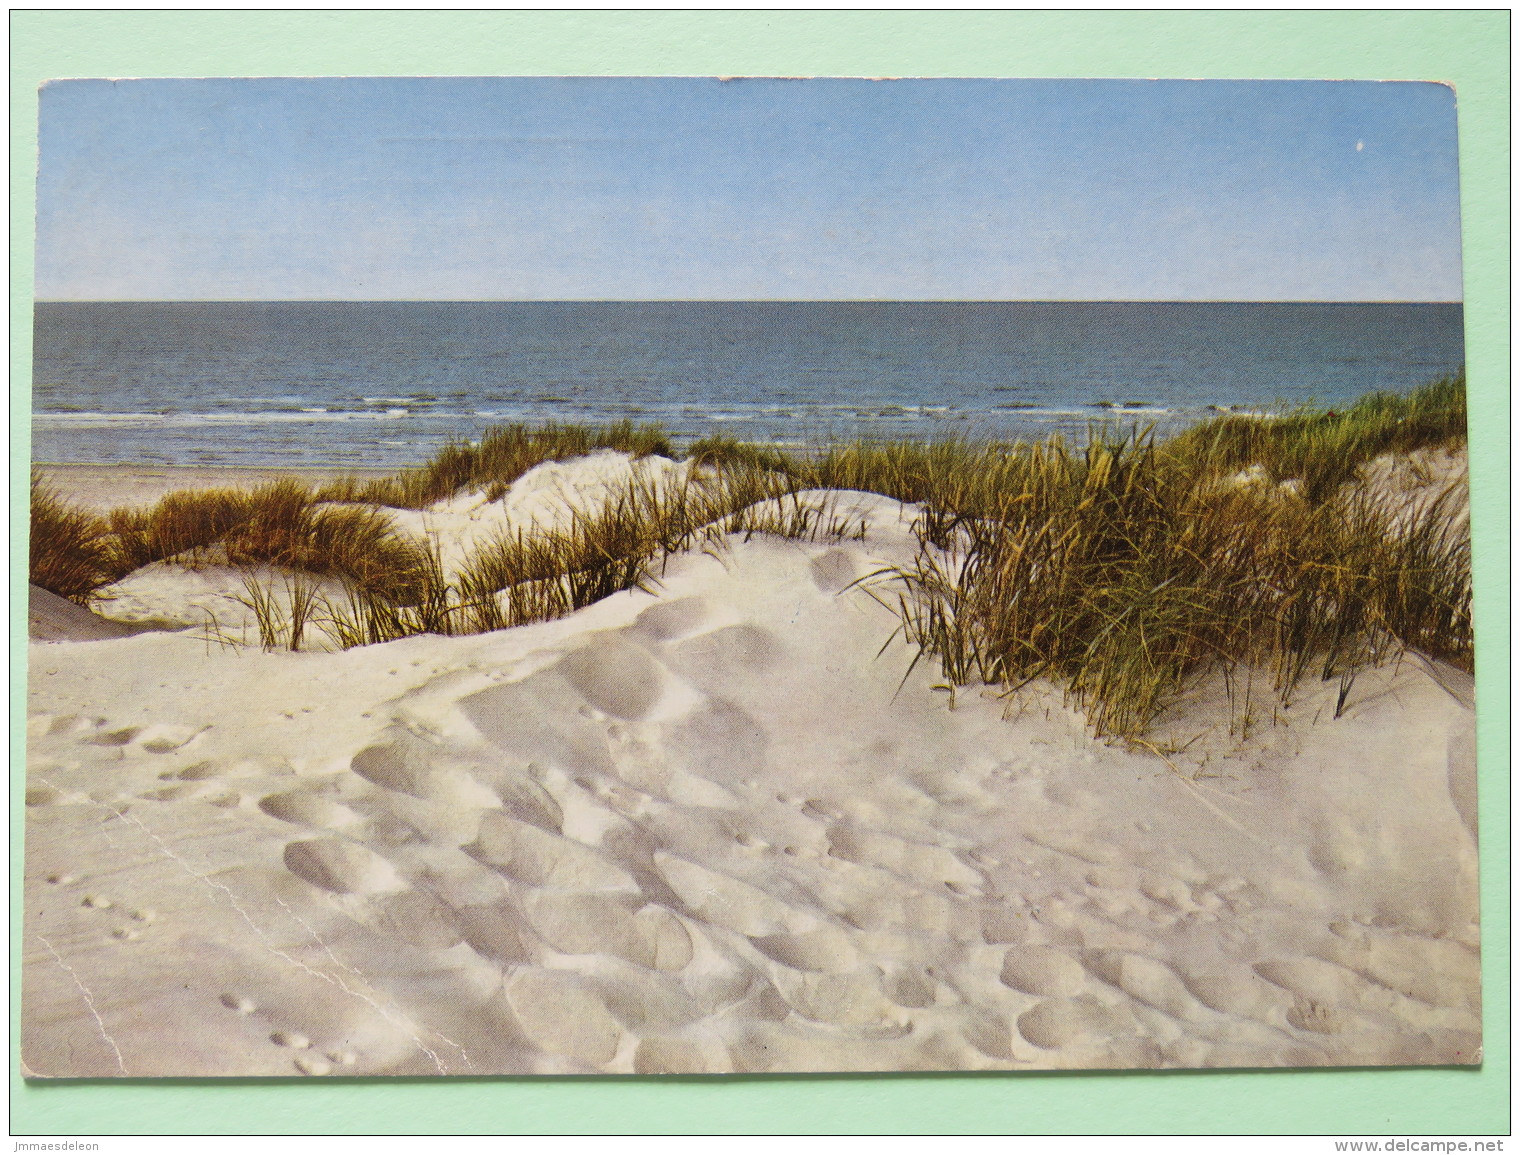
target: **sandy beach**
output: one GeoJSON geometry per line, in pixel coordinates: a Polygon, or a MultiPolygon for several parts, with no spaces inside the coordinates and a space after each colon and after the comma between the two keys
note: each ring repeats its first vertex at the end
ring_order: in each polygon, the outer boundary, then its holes
{"type": "Polygon", "coordinates": [[[168,493],[181,490],[229,487],[250,488],[281,478],[294,478],[315,484],[351,477],[362,480],[392,475],[394,471],[386,470],[299,468],[275,469],[250,469],[222,466],[108,466],[80,463],[38,463],[36,467],[65,498],[102,513],[118,507],[138,507],[150,505],[168,493]]]}
{"type": "MultiPolygon", "coordinates": [[[[161,562],[130,575],[90,610],[39,599],[30,651],[22,1059],[28,1077],[681,1073],[1471,1064],[1481,1060],[1474,741],[1471,676],[1412,652],[1341,685],[1307,679],[1291,705],[1234,728],[1227,685],[1205,679],[1167,713],[1149,747],[1099,740],[1059,687],[1038,680],[1010,696],[985,687],[946,694],[933,662],[916,662],[872,576],[913,562],[915,508],[871,493],[825,495],[862,533],[816,543],[753,533],[669,558],[649,588],[625,590],[560,620],[465,637],[422,636],[337,652],[267,652],[249,643],[238,572],[161,562]]],[[[635,474],[674,478],[685,464],[606,453],[532,469],[495,502],[473,491],[396,520],[457,550],[492,533],[562,520],[635,474]]],[[[222,471],[46,466],[42,471],[69,498],[101,510],[224,479],[222,471]]],[[[1431,456],[1377,475],[1416,501],[1465,469],[1465,456],[1431,456]]]]}

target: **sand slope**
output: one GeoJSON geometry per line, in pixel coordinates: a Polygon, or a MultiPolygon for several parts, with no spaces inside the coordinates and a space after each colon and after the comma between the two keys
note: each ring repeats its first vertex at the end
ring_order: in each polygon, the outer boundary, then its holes
{"type": "Polygon", "coordinates": [[[124,637],[162,627],[175,628],[177,623],[146,622],[132,623],[105,617],[37,586],[31,584],[28,588],[29,604],[28,636],[35,641],[58,642],[93,641],[124,637]]]}
{"type": "Polygon", "coordinates": [[[963,691],[952,708],[928,662],[912,670],[893,617],[852,581],[912,555],[911,512],[881,497],[851,496],[872,524],[866,540],[835,545],[732,538],[726,550],[672,559],[657,593],[622,593],[563,621],[471,638],[422,637],[345,653],[259,653],[169,633],[31,647],[22,1062],[36,1076],[696,1072],[1467,1063],[1480,1059],[1473,729],[1469,683],[1418,658],[1361,676],[1335,719],[1336,684],[1308,686],[1277,725],[1263,718],[1243,742],[1221,732],[1222,694],[1203,688],[1168,719],[1169,735],[1208,734],[1172,761],[1095,742],[1055,689],[1033,686],[1013,702],[963,691]]]}

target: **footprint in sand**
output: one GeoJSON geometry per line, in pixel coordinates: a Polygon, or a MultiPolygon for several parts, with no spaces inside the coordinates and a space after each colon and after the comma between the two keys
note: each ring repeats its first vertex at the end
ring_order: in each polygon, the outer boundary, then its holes
{"type": "Polygon", "coordinates": [[[85,740],[86,744],[109,748],[114,747],[124,747],[132,742],[141,731],[136,727],[129,727],[107,732],[85,740]]]}
{"type": "Polygon", "coordinates": [[[1075,1043],[1111,1035],[1118,1024],[1114,1012],[1088,995],[1073,999],[1055,999],[1042,1002],[1019,1016],[1017,1025],[1020,1035],[1031,1044],[1042,1049],[1057,1050],[1075,1043]]]}
{"type": "Polygon", "coordinates": [[[312,1040],[302,1032],[277,1030],[269,1036],[271,1042],[280,1047],[297,1052],[292,1063],[298,1071],[308,1076],[325,1076],[332,1072],[334,1064],[327,1058],[310,1051],[312,1040]]]}
{"type": "Polygon", "coordinates": [[[775,670],[786,656],[786,644],[775,633],[755,625],[739,624],[717,629],[684,642],[672,652],[672,660],[678,670],[700,685],[720,684],[775,670]]]}
{"type": "Polygon", "coordinates": [[[372,897],[368,904],[366,923],[382,935],[428,950],[445,950],[459,943],[463,937],[453,910],[438,899],[416,890],[407,890],[398,893],[372,897]]]}
{"type": "Polygon", "coordinates": [[[1341,1003],[1355,1003],[1370,986],[1361,976],[1346,968],[1311,956],[1301,956],[1296,958],[1269,960],[1257,964],[1253,969],[1268,982],[1304,999],[1326,1007],[1341,1003]]]}
{"type": "Polygon", "coordinates": [[[860,865],[881,867],[914,882],[943,888],[957,895],[980,897],[986,882],[981,874],[964,863],[952,852],[942,847],[903,839],[848,822],[841,822],[828,829],[829,854],[860,865]]]}
{"type": "Polygon", "coordinates": [[[786,933],[758,936],[751,939],[754,946],[767,957],[795,970],[839,974],[852,972],[858,964],[858,954],[850,937],[841,929],[827,924],[802,933],[792,934],[786,933]]]}
{"type": "Polygon", "coordinates": [[[937,981],[922,967],[905,965],[884,972],[883,990],[892,1001],[901,1007],[919,1009],[933,1006],[937,1000],[937,981]]]}
{"type": "Polygon", "coordinates": [[[1323,820],[1317,823],[1318,828],[1306,849],[1307,856],[1311,865],[1322,874],[1334,877],[1358,870],[1364,864],[1366,855],[1366,837],[1348,823],[1323,820]]]}
{"type": "Polygon", "coordinates": [[[1344,1014],[1334,1007],[1298,995],[1292,1008],[1287,1011],[1286,1018],[1291,1025],[1301,1030],[1317,1034],[1330,1035],[1343,1033],[1348,1027],[1344,1014]]]}
{"type": "Polygon", "coordinates": [[[635,962],[641,954],[642,939],[634,914],[637,896],[617,892],[605,893],[573,893],[542,891],[525,901],[526,916],[536,934],[556,950],[566,954],[596,954],[604,951],[635,962]]]}
{"type": "Polygon", "coordinates": [[[221,768],[215,763],[210,761],[202,761],[182,769],[166,771],[160,774],[159,778],[163,780],[192,781],[200,781],[216,777],[221,768]]]}
{"type": "Polygon", "coordinates": [[[1437,1007],[1462,1007],[1478,1011],[1477,984],[1480,955],[1472,948],[1450,940],[1432,939],[1340,922],[1328,928],[1337,936],[1324,956],[1401,995],[1437,1007]]]}
{"type": "Polygon", "coordinates": [[[654,976],[642,976],[638,982],[607,982],[599,990],[599,994],[612,1014],[629,1033],[640,1036],[680,1030],[704,1018],[710,1009],[678,983],[654,976]]]}
{"type": "Polygon", "coordinates": [[[143,793],[137,796],[144,801],[164,802],[177,801],[184,798],[193,797],[205,790],[204,785],[195,783],[183,783],[178,785],[163,787],[143,793]]]}
{"type": "Polygon", "coordinates": [[[810,575],[816,587],[822,592],[828,594],[837,594],[854,582],[859,575],[855,555],[845,549],[833,548],[813,559],[809,565],[810,575]]]}
{"type": "Polygon", "coordinates": [[[219,1001],[223,1007],[245,1016],[253,1013],[258,1009],[253,1000],[230,992],[226,992],[219,996],[219,1001]]]}
{"type": "Polygon", "coordinates": [[[829,823],[843,821],[845,817],[844,812],[839,808],[822,799],[816,798],[807,798],[801,805],[801,813],[806,817],[818,822],[829,823]]]}
{"type": "Polygon", "coordinates": [[[528,919],[536,934],[553,948],[567,954],[611,954],[641,966],[664,971],[680,971],[692,960],[694,949],[691,936],[679,918],[665,908],[649,905],[636,910],[641,897],[612,893],[569,893],[542,891],[526,902],[528,919]]]}
{"type": "Polygon", "coordinates": [[[694,707],[679,721],[666,727],[663,735],[664,757],[687,772],[730,788],[748,778],[758,778],[766,773],[771,738],[763,725],[737,704],[719,696],[710,695],[707,699],[694,707]]]}
{"type": "Polygon", "coordinates": [[[883,1028],[888,1035],[897,1033],[904,1024],[899,1008],[885,996],[875,973],[830,974],[778,971],[774,975],[775,984],[788,1005],[803,1018],[816,1023],[864,1028],[883,1028]]]}
{"type": "Polygon", "coordinates": [[[460,907],[455,911],[456,925],[461,938],[480,956],[495,963],[509,966],[537,961],[540,950],[532,934],[519,920],[513,911],[497,903],[460,907]]]}
{"type": "Polygon", "coordinates": [[[432,764],[434,752],[422,742],[409,734],[396,734],[392,740],[361,750],[351,759],[350,768],[358,776],[386,789],[423,799],[431,797],[436,776],[432,764]]]}
{"type": "Polygon", "coordinates": [[[1175,972],[1164,963],[1146,956],[1131,953],[1098,950],[1087,952],[1084,959],[1088,970],[1138,1001],[1173,1018],[1187,1020],[1199,1018],[1201,1009],[1175,972]]]}
{"type": "Polygon", "coordinates": [[[1173,877],[1152,874],[1142,875],[1139,888],[1141,894],[1155,903],[1174,911],[1185,912],[1195,909],[1192,888],[1181,880],[1173,877]]]}
{"type": "Polygon", "coordinates": [[[503,810],[514,819],[537,827],[551,835],[561,835],[564,827],[564,810],[549,792],[523,769],[507,767],[489,769],[481,775],[482,779],[500,800],[503,810]]]}
{"type": "Polygon", "coordinates": [[[1015,946],[1006,952],[1000,975],[1001,982],[1010,988],[1030,995],[1064,997],[1078,994],[1086,984],[1086,974],[1077,960],[1059,950],[1036,946],[1015,946]]]}
{"type": "Polygon", "coordinates": [[[75,714],[54,715],[46,714],[35,714],[27,718],[27,733],[29,739],[68,733],[80,733],[106,724],[104,719],[87,719],[75,714]]]}
{"type": "Polygon", "coordinates": [[[649,904],[639,910],[635,917],[639,924],[642,940],[642,953],[636,961],[660,971],[675,972],[684,970],[695,958],[697,944],[693,937],[693,933],[676,914],[663,906],[649,904]]]}
{"type": "Polygon", "coordinates": [[[685,637],[697,632],[709,620],[711,611],[706,599],[700,596],[691,596],[669,602],[659,603],[641,612],[634,621],[632,632],[658,642],[668,642],[685,637]]]}
{"type": "Polygon", "coordinates": [[[1032,921],[1023,911],[1008,905],[994,905],[983,908],[980,918],[981,936],[983,941],[990,945],[1025,942],[1032,933],[1032,921]]]}
{"type": "Polygon", "coordinates": [[[636,721],[647,717],[664,695],[665,672],[646,650],[622,639],[604,637],[562,658],[556,667],[574,689],[591,705],[606,714],[629,721],[636,721]]]}
{"type": "Polygon", "coordinates": [[[143,750],[156,754],[165,754],[176,751],[188,745],[203,733],[205,728],[196,729],[187,726],[168,724],[160,724],[141,729],[136,736],[143,750]]]}
{"type": "Polygon", "coordinates": [[[989,1010],[972,1006],[958,1008],[961,1019],[960,1034],[970,1045],[987,1057],[1005,1061],[1014,1058],[1013,1047],[1013,1031],[1009,1024],[1001,1015],[989,1010]]]}
{"type": "Polygon", "coordinates": [[[1269,1021],[1274,1013],[1280,1009],[1284,1000],[1283,992],[1278,988],[1270,986],[1248,970],[1243,969],[1233,973],[1196,975],[1188,977],[1185,984],[1188,990],[1201,1004],[1219,1013],[1260,1021],[1269,1021]]]}
{"type": "Polygon", "coordinates": [[[394,728],[389,732],[388,740],[360,751],[351,759],[350,769],[360,777],[386,789],[422,800],[449,805],[461,810],[488,808],[498,806],[498,799],[488,786],[478,781],[461,767],[451,762],[442,748],[407,731],[394,728]]]}
{"type": "Polygon", "coordinates": [[[110,932],[111,939],[120,942],[130,942],[140,939],[145,928],[156,919],[156,912],[140,910],[125,912],[117,911],[116,904],[111,898],[97,894],[88,894],[81,900],[80,907],[90,911],[114,911],[119,914],[125,913],[133,921],[114,926],[110,932]]]}
{"type": "Polygon", "coordinates": [[[618,1052],[623,1030],[599,996],[583,979],[569,973],[530,967],[518,973],[505,988],[506,1000],[524,1036],[543,1051],[568,1057],[592,1066],[601,1066],[611,1061],[618,1052]]]}
{"type": "Polygon", "coordinates": [[[257,808],[272,817],[288,823],[335,830],[354,825],[361,821],[359,816],[347,807],[326,797],[303,791],[293,791],[268,795],[259,800],[257,808]]]}
{"type": "Polygon", "coordinates": [[[675,1075],[721,1073],[732,1069],[726,1055],[719,1056],[709,1053],[709,1049],[692,1040],[677,1038],[647,1037],[640,1041],[634,1055],[634,1069],[636,1074],[651,1075],[675,1075]]]}
{"type": "Polygon", "coordinates": [[[795,915],[789,908],[762,890],[748,883],[662,851],[655,851],[654,858],[656,870],[680,899],[683,905],[698,918],[744,935],[755,937],[782,934],[790,930],[795,915]]]}
{"type": "Polygon", "coordinates": [[[406,889],[407,885],[400,877],[391,863],[358,844],[330,838],[290,843],[286,846],[283,857],[286,868],[292,873],[320,889],[339,894],[351,893],[364,895],[387,893],[406,889]]]}
{"type": "Polygon", "coordinates": [[[639,886],[628,873],[588,846],[512,818],[499,811],[489,811],[482,818],[476,840],[462,848],[467,854],[510,878],[534,886],[561,890],[638,892],[639,886]]]}

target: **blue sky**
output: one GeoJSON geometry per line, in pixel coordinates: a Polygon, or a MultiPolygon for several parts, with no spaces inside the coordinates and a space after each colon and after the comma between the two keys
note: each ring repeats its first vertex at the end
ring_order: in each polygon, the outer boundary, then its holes
{"type": "Polygon", "coordinates": [[[660,78],[59,80],[41,91],[36,294],[40,299],[741,299],[1460,300],[1455,96],[1447,86],[1411,83],[1262,81],[738,80],[660,78]]]}

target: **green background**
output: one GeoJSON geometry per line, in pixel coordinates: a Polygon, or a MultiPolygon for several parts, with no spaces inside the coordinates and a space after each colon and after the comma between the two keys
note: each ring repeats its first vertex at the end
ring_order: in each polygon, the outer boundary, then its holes
{"type": "MultiPolygon", "coordinates": [[[[1481,1069],[779,1077],[290,1081],[116,1081],[27,1084],[15,1074],[19,970],[11,975],[12,1134],[649,1132],[1238,1133],[1490,1134],[1509,1131],[1508,686],[1508,12],[503,12],[12,12],[12,573],[22,565],[29,408],[31,264],[37,85],[47,78],[287,75],[761,75],[1418,79],[1450,81],[1458,93],[1475,550],[1486,1057],[1481,1069]]],[[[22,727],[12,725],[12,895],[20,895],[22,727]]],[[[12,589],[13,721],[24,714],[24,584],[12,589]]],[[[12,959],[19,958],[19,903],[12,906],[12,959]]]]}

